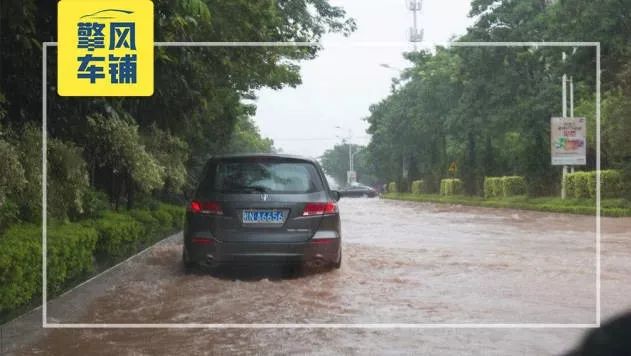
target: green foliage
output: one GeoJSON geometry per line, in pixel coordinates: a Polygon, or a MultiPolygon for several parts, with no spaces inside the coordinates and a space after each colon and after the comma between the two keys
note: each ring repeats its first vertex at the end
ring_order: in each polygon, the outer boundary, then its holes
{"type": "Polygon", "coordinates": [[[24,188],[27,182],[24,170],[19,160],[19,155],[14,146],[7,142],[0,139],[0,172],[3,172],[0,175],[0,232],[13,223],[19,221],[19,209],[16,203],[20,198],[20,193],[24,188]]]}
{"type": "MultiPolygon", "coordinates": [[[[148,193],[161,198],[181,196],[183,189],[190,187],[209,155],[229,151],[273,151],[272,141],[261,136],[254,122],[256,92],[265,87],[276,89],[301,84],[299,61],[314,59],[320,47],[291,46],[271,48],[156,48],[155,94],[148,98],[89,98],[79,102],[55,95],[54,85],[49,79],[48,96],[48,120],[49,186],[49,214],[60,220],[69,220],[98,215],[105,201],[86,190],[86,180],[94,191],[103,191],[118,211],[121,202],[132,208],[137,197],[148,193]]],[[[22,168],[1,166],[5,178],[11,180],[13,198],[5,195],[7,181],[0,183],[0,228],[19,221],[36,222],[41,218],[41,129],[41,94],[41,78],[33,73],[41,73],[41,41],[55,37],[56,3],[8,0],[2,3],[0,14],[0,62],[4,76],[0,88],[0,118],[2,122],[0,159],[5,166],[17,161],[2,157],[17,153],[22,168]]],[[[341,7],[331,5],[328,0],[234,1],[202,0],[155,1],[155,41],[297,41],[318,42],[326,33],[335,32],[347,35],[357,27],[341,7]]],[[[52,78],[56,75],[56,56],[48,55],[48,66],[52,78]]]]}
{"type": "Polygon", "coordinates": [[[485,177],[484,184],[484,194],[485,198],[494,198],[498,197],[503,196],[504,191],[503,193],[502,178],[500,177],[485,177]]]}
{"type": "Polygon", "coordinates": [[[143,229],[143,233],[142,234],[143,238],[141,239],[143,242],[148,241],[156,235],[161,231],[160,226],[160,221],[153,216],[150,211],[137,209],[134,209],[127,212],[132,218],[140,223],[143,229]]]}
{"type": "Polygon", "coordinates": [[[263,138],[260,134],[259,130],[252,118],[245,115],[240,115],[237,120],[229,143],[222,152],[237,153],[270,153],[275,151],[272,139],[267,138],[263,138]]]}
{"type": "Polygon", "coordinates": [[[595,181],[589,177],[593,174],[592,173],[579,171],[580,172],[571,173],[566,175],[566,193],[568,197],[577,198],[577,199],[584,198],[590,198],[590,187],[589,188],[590,183],[595,183],[595,181]]]}
{"type": "Polygon", "coordinates": [[[110,208],[107,195],[103,192],[92,189],[86,189],[82,195],[83,199],[82,203],[83,211],[83,217],[88,218],[95,218],[99,217],[106,211],[110,208]]]}
{"type": "Polygon", "coordinates": [[[27,302],[35,295],[41,293],[41,256],[42,252],[41,247],[41,228],[33,225],[14,225],[5,232],[0,238],[0,313],[8,311],[27,302]]]}
{"type": "Polygon", "coordinates": [[[392,193],[397,193],[399,190],[396,182],[389,182],[387,186],[387,192],[392,193]]]}
{"type": "Polygon", "coordinates": [[[442,179],[440,185],[440,194],[445,196],[458,195],[463,194],[463,182],[459,179],[442,179]]]}
{"type": "MultiPolygon", "coordinates": [[[[596,203],[594,199],[573,199],[575,198],[562,199],[558,197],[541,197],[533,198],[522,195],[518,196],[486,199],[475,196],[465,196],[461,195],[453,196],[446,196],[434,194],[423,194],[419,195],[406,193],[388,193],[383,197],[390,199],[425,202],[456,204],[494,208],[505,208],[564,213],[590,215],[594,216],[596,213],[596,203]]],[[[605,216],[618,217],[627,216],[631,216],[631,202],[624,199],[603,199],[601,205],[601,213],[605,216]]]]}
{"type": "MultiPolygon", "coordinates": [[[[629,184],[631,181],[627,182],[623,182],[623,173],[619,171],[615,170],[605,170],[600,172],[601,176],[601,198],[621,198],[625,189],[624,184],[629,184]]],[[[589,184],[590,192],[590,196],[595,197],[596,178],[594,173],[593,181],[594,179],[594,184],[589,184]]]]}
{"type": "Polygon", "coordinates": [[[527,186],[526,181],[524,177],[516,176],[507,176],[501,178],[502,190],[502,194],[504,197],[508,197],[521,195],[525,195],[527,192],[527,186]]]}
{"type": "MultiPolygon", "coordinates": [[[[559,115],[558,83],[562,73],[571,73],[575,83],[578,115],[588,117],[587,169],[594,169],[596,151],[593,52],[586,48],[573,50],[564,64],[561,60],[562,48],[542,48],[462,47],[407,54],[413,66],[400,76],[406,83],[394,89],[389,97],[370,108],[369,131],[372,136],[369,152],[380,179],[401,181],[403,161],[411,162],[410,172],[413,179],[422,179],[430,186],[452,161],[458,162],[458,173],[468,194],[476,194],[483,185],[485,176],[519,175],[528,181],[528,192],[533,195],[557,195],[561,172],[549,164],[549,117],[559,115]]],[[[631,9],[631,2],[608,0],[597,2],[583,0],[546,2],[537,0],[507,1],[476,0],[472,4],[471,16],[475,17],[475,23],[459,41],[526,41],[533,38],[545,40],[590,38],[599,41],[603,47],[603,66],[607,68],[602,104],[602,167],[622,170],[624,181],[631,181],[630,146],[626,143],[631,134],[631,103],[628,99],[631,92],[631,48],[626,40],[631,34],[631,21],[627,18],[608,15],[631,9]],[[593,21],[605,17],[607,21],[593,21]]]]}
{"type": "Polygon", "coordinates": [[[67,281],[75,280],[94,270],[93,256],[98,238],[97,232],[93,227],[83,224],[65,224],[49,228],[47,233],[48,269],[48,276],[47,280],[50,293],[55,294],[61,291],[67,281]]]}
{"type": "MultiPolygon", "coordinates": [[[[158,211],[152,212],[145,210],[132,210],[125,214],[106,212],[100,219],[83,221],[79,223],[54,224],[49,226],[47,231],[48,289],[49,295],[58,294],[71,283],[94,271],[97,257],[103,261],[117,261],[134,253],[140,247],[174,230],[182,228],[184,211],[183,207],[161,204],[158,211]],[[162,217],[162,221],[154,216],[162,217]]],[[[16,308],[27,303],[41,293],[41,246],[42,230],[39,226],[27,224],[18,224],[12,226],[0,235],[0,316],[5,315],[16,308]]]]}
{"type": "Polygon", "coordinates": [[[565,185],[566,193],[568,197],[574,197],[575,191],[576,181],[576,177],[577,177],[576,173],[571,173],[566,175],[565,180],[565,185]]]}
{"type": "MultiPolygon", "coordinates": [[[[40,294],[42,282],[41,275],[41,244],[42,232],[41,227],[34,225],[15,225],[7,230],[0,238],[0,313],[5,312],[29,301],[36,295],[40,294]]],[[[93,270],[93,255],[97,238],[97,234],[94,228],[80,224],[50,225],[47,232],[48,272],[47,280],[49,293],[54,294],[59,293],[67,283],[93,270]]]]}
{"type": "Polygon", "coordinates": [[[103,217],[95,221],[94,226],[98,233],[98,241],[96,247],[96,253],[99,257],[108,259],[117,260],[129,255],[136,250],[143,235],[143,228],[139,222],[135,220],[130,216],[117,213],[108,212],[103,215],[103,217]]]}
{"type": "Polygon", "coordinates": [[[180,229],[183,227],[185,218],[185,208],[181,206],[172,205],[168,204],[160,204],[159,210],[167,212],[170,215],[172,223],[172,228],[176,229],[180,229]]]}
{"type": "Polygon", "coordinates": [[[161,231],[170,231],[174,225],[173,218],[173,217],[169,212],[164,209],[159,208],[159,209],[150,211],[152,212],[150,213],[158,220],[161,231]]]}
{"type": "Polygon", "coordinates": [[[26,180],[24,187],[20,192],[19,198],[15,202],[20,206],[20,220],[33,223],[37,223],[41,221],[41,212],[42,192],[41,188],[42,176],[42,171],[41,130],[34,125],[28,125],[22,129],[14,143],[19,153],[21,163],[24,170],[24,176],[26,180]]]}
{"type": "Polygon", "coordinates": [[[411,192],[414,194],[421,194],[425,192],[424,181],[422,180],[415,180],[417,181],[413,181],[411,185],[411,192]]]}
{"type": "MultiPolygon", "coordinates": [[[[347,172],[349,169],[349,144],[339,144],[330,149],[326,150],[322,156],[321,161],[324,171],[335,180],[337,184],[344,186],[347,181],[347,172]]],[[[354,169],[357,173],[357,177],[358,181],[364,184],[371,185],[375,184],[377,180],[373,173],[373,168],[367,160],[366,147],[352,144],[351,148],[353,155],[353,161],[354,169]]]]}
{"type": "Polygon", "coordinates": [[[75,219],[84,214],[83,202],[89,186],[87,168],[80,149],[73,144],[69,143],[64,143],[58,140],[51,140],[48,144],[48,199],[49,215],[61,220],[65,220],[70,217],[75,219]]]}
{"type": "Polygon", "coordinates": [[[98,159],[98,165],[111,171],[113,179],[119,179],[127,183],[127,188],[132,189],[136,187],[141,191],[149,192],[163,186],[164,180],[164,167],[160,166],[154,157],[149,154],[141,141],[137,126],[130,118],[122,118],[117,116],[107,117],[96,115],[87,119],[89,136],[93,138],[86,149],[94,160],[98,159]]]}
{"type": "MultiPolygon", "coordinates": [[[[566,175],[566,193],[568,197],[577,198],[589,198],[594,199],[596,196],[596,171],[580,172],[571,173],[566,175]]],[[[605,170],[601,172],[601,198],[619,198],[623,196],[624,186],[622,172],[614,170],[605,170]]]]}
{"type": "Polygon", "coordinates": [[[484,194],[485,198],[489,199],[501,197],[509,197],[521,195],[525,195],[527,192],[527,185],[524,177],[516,176],[507,176],[503,177],[485,177],[484,184],[484,194]]]}
{"type": "Polygon", "coordinates": [[[163,190],[169,192],[181,193],[183,188],[187,181],[187,172],[185,164],[190,154],[188,146],[183,140],[165,131],[159,129],[153,124],[143,138],[143,140],[148,152],[155,158],[160,166],[164,168],[164,185],[163,190]]]}

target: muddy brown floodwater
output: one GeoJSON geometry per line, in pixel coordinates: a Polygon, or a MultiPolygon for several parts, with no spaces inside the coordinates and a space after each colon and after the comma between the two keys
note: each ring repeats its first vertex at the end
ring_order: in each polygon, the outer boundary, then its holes
{"type": "MultiPolygon", "coordinates": [[[[595,217],[391,201],[375,199],[343,199],[340,203],[343,228],[343,267],[339,270],[299,275],[290,274],[281,269],[229,270],[217,275],[200,274],[185,275],[180,264],[181,235],[172,236],[140,255],[49,303],[48,323],[306,323],[516,323],[591,324],[596,321],[596,222],[595,217]]],[[[222,354],[226,353],[257,354],[307,353],[312,354],[459,354],[536,355],[557,354],[567,351],[579,341],[585,330],[573,328],[537,329],[458,329],[454,328],[394,329],[156,329],[112,330],[41,329],[41,311],[37,310],[3,327],[4,351],[19,354],[83,355],[88,354],[123,355],[222,354]]],[[[605,318],[629,309],[631,302],[631,218],[602,218],[602,311],[605,318]]]]}

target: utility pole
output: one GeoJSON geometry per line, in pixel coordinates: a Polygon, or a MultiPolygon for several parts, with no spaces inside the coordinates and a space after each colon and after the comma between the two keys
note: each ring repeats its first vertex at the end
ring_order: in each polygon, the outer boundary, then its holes
{"type": "Polygon", "coordinates": [[[410,0],[408,3],[408,8],[413,14],[413,24],[410,30],[410,39],[409,37],[410,42],[414,43],[414,50],[417,51],[417,42],[422,42],[424,34],[423,28],[419,30],[418,23],[418,13],[420,13],[422,8],[422,0],[410,0]]]}
{"type": "MultiPolygon", "coordinates": [[[[574,117],[574,92],[573,77],[568,78],[567,74],[564,73],[562,77],[562,117],[565,118],[569,116],[567,116],[568,102],[567,93],[568,85],[569,83],[570,109],[570,117],[574,117]]],[[[563,169],[561,187],[561,195],[562,199],[566,199],[566,177],[568,173],[568,166],[563,164],[563,169]]],[[[566,54],[567,53],[563,52],[562,56],[563,64],[566,60],[566,54]]],[[[571,165],[571,172],[574,173],[575,167],[571,165]]]]}
{"type": "MultiPolygon", "coordinates": [[[[570,117],[574,117],[574,92],[573,77],[571,76],[569,80],[570,90],[570,117]]],[[[571,173],[574,173],[575,171],[575,167],[573,164],[571,167],[571,173]]]]}
{"type": "MultiPolygon", "coordinates": [[[[342,143],[348,145],[349,157],[349,169],[347,172],[347,184],[350,185],[355,182],[354,181],[354,177],[356,176],[354,170],[353,158],[352,145],[352,131],[350,128],[348,131],[348,136],[346,137],[341,137],[342,139],[342,143]]],[[[343,128],[340,126],[336,126],[336,128],[341,130],[343,128]]],[[[336,136],[339,137],[341,136],[336,136]]]]}
{"type": "MultiPolygon", "coordinates": [[[[567,117],[567,75],[564,73],[562,77],[562,116],[563,118],[567,117]]],[[[561,199],[566,199],[566,183],[567,169],[567,165],[563,165],[562,171],[561,194],[561,199]]],[[[563,51],[562,58],[564,64],[566,57],[566,53],[563,51]]]]}

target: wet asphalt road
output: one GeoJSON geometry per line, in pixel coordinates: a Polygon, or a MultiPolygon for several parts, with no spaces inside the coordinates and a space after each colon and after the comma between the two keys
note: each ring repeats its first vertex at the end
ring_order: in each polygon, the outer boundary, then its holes
{"type": "MultiPolygon", "coordinates": [[[[48,307],[49,322],[70,323],[376,323],[514,323],[593,324],[596,319],[596,242],[594,217],[402,202],[373,199],[343,199],[340,203],[343,228],[343,267],[339,270],[295,275],[281,268],[228,270],[218,275],[199,274],[184,275],[181,264],[181,235],[173,236],[120,266],[51,302],[48,307]]],[[[106,355],[239,354],[437,354],[544,355],[564,353],[579,341],[585,330],[573,328],[539,329],[305,329],[75,330],[41,330],[41,311],[37,310],[2,327],[4,352],[20,354],[102,354],[106,355]]],[[[606,317],[631,309],[631,219],[602,218],[602,313],[606,317]]]]}

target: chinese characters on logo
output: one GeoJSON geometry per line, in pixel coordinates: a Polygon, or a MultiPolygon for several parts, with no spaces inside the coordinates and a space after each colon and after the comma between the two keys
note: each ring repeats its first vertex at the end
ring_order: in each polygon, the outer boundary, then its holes
{"type": "Polygon", "coordinates": [[[77,58],[78,64],[77,78],[87,80],[93,84],[99,80],[107,80],[113,84],[135,84],[137,80],[137,61],[135,32],[135,22],[109,22],[109,31],[105,31],[105,23],[93,22],[78,22],[77,27],[77,33],[78,37],[77,48],[86,52],[77,58]],[[105,32],[109,34],[107,48],[111,53],[107,56],[96,56],[91,53],[96,49],[104,49],[106,41],[105,32]],[[122,56],[114,54],[113,50],[123,49],[126,53],[122,56]],[[106,79],[105,67],[108,75],[106,79]]]}
{"type": "Polygon", "coordinates": [[[151,0],[60,0],[58,6],[57,92],[61,96],[94,97],[136,97],[153,95],[154,87],[154,8],[151,0]]]}

